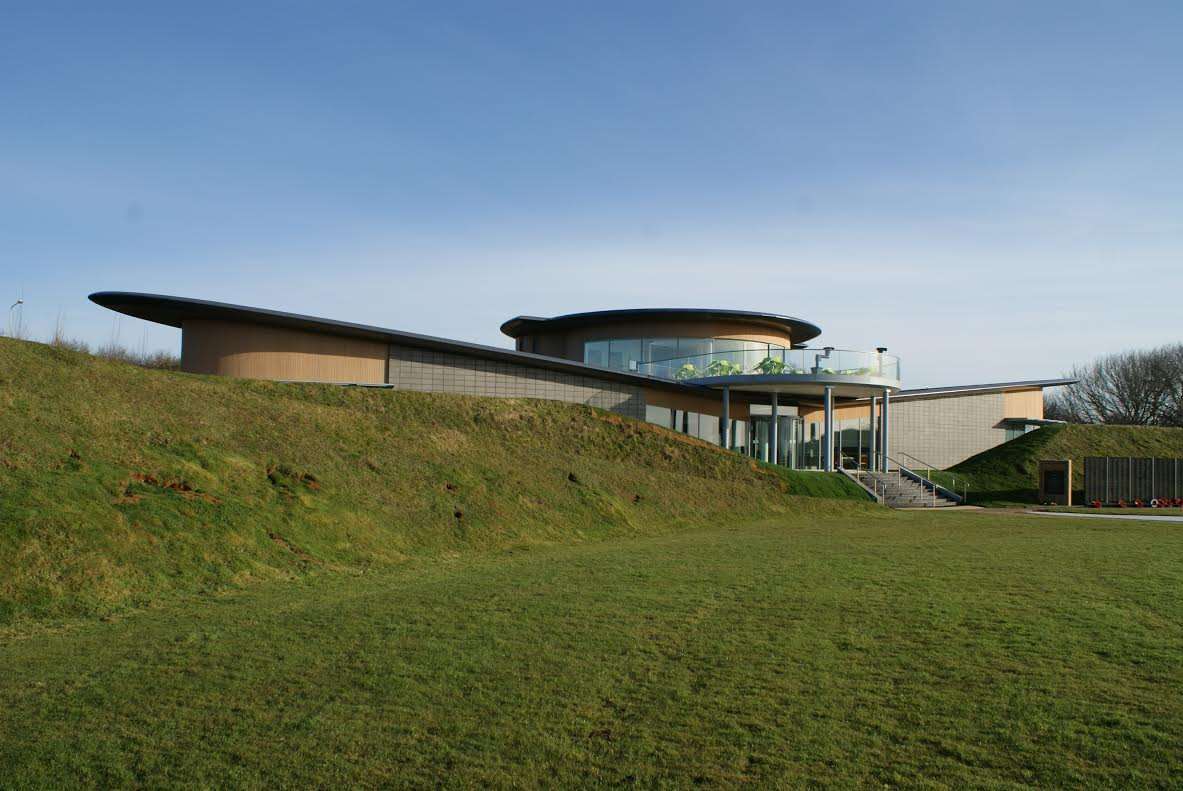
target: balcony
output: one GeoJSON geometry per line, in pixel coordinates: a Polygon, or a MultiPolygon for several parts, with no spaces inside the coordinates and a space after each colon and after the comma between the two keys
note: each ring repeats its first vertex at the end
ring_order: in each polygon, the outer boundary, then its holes
{"type": "Polygon", "coordinates": [[[763,348],[756,350],[726,351],[672,358],[638,364],[638,372],[655,377],[714,387],[729,386],[735,389],[774,390],[785,392],[815,393],[825,386],[834,387],[835,395],[857,397],[885,388],[896,391],[900,384],[900,362],[898,357],[883,352],[847,350],[828,347],[817,349],[789,349],[763,348]]]}

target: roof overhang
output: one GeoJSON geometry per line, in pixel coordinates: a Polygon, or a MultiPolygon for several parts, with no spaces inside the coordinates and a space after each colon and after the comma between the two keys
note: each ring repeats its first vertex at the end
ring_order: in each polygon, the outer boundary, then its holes
{"type": "Polygon", "coordinates": [[[1010,417],[1005,417],[1000,422],[1005,425],[1022,427],[1025,426],[1038,426],[1063,425],[1067,422],[1063,420],[1030,418],[1010,417]]]}
{"type": "Polygon", "coordinates": [[[185,321],[210,320],[253,324],[333,335],[339,337],[357,338],[458,354],[476,358],[506,361],[536,368],[587,376],[645,387],[716,397],[715,393],[708,388],[692,384],[599,367],[554,357],[373,326],[280,311],[174,296],[115,291],[91,293],[89,299],[99,305],[123,314],[180,329],[185,321]]]}
{"type": "Polygon", "coordinates": [[[737,310],[689,308],[643,308],[594,311],[569,314],[553,317],[518,316],[507,321],[501,325],[501,331],[510,337],[554,332],[581,327],[621,322],[654,321],[734,321],[754,326],[788,332],[794,344],[803,343],[821,334],[820,327],[803,319],[777,314],[737,310]]]}
{"type": "Polygon", "coordinates": [[[1010,392],[1026,390],[1042,389],[1076,384],[1079,380],[1075,378],[1056,378],[1052,379],[1024,380],[1008,382],[939,387],[900,390],[894,397],[898,400],[903,399],[964,395],[997,392],[1010,392]]]}

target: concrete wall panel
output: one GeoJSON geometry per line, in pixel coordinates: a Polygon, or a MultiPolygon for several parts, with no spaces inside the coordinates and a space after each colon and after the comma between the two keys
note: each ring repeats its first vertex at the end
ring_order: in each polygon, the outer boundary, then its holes
{"type": "Polygon", "coordinates": [[[589,405],[641,420],[645,418],[645,398],[642,388],[628,384],[536,368],[509,362],[489,360],[450,353],[390,345],[388,381],[395,389],[493,397],[546,399],[589,405]]]}
{"type": "Polygon", "coordinates": [[[946,468],[1004,442],[1007,431],[1000,425],[1004,415],[1004,393],[984,393],[970,395],[891,401],[889,417],[891,456],[908,465],[910,460],[902,454],[909,454],[924,463],[941,468],[946,468]]]}

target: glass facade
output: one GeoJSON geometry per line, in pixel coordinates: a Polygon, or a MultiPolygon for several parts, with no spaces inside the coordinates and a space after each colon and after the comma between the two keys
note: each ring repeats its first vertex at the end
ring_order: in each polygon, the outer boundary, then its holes
{"type": "MultiPolygon", "coordinates": [[[[779,414],[777,420],[777,464],[795,469],[802,468],[804,462],[803,421],[795,415],[779,414]]],[[[772,415],[751,415],[748,433],[749,441],[748,454],[759,460],[771,463],[772,459],[771,438],[772,415]]]]}
{"type": "Polygon", "coordinates": [[[900,363],[897,357],[879,351],[871,352],[833,349],[794,349],[775,344],[733,339],[667,337],[663,338],[630,338],[589,341],[584,343],[584,363],[661,378],[678,380],[717,376],[744,375],[775,375],[779,374],[900,380],[900,363]]]}
{"type": "Polygon", "coordinates": [[[585,364],[606,368],[610,367],[609,362],[610,341],[594,341],[585,343],[584,350],[584,360],[585,364]]]}
{"type": "MultiPolygon", "coordinates": [[[[815,470],[822,469],[825,441],[823,424],[815,421],[806,422],[795,413],[795,407],[785,405],[778,417],[777,439],[778,443],[777,463],[794,469],[815,470]]],[[[869,417],[835,421],[835,468],[866,469],[874,464],[871,421],[869,417]]],[[[750,419],[732,421],[732,449],[764,462],[771,462],[771,414],[759,414],[756,410],[768,410],[767,406],[754,405],[750,419]]],[[[719,420],[716,416],[647,405],[645,418],[652,423],[717,444],[721,442],[719,420]]]]}
{"type": "MultiPolygon", "coordinates": [[[[719,338],[657,337],[587,341],[584,346],[584,361],[588,364],[673,380],[720,376],[788,374],[815,377],[852,377],[860,380],[899,379],[899,359],[882,351],[866,352],[834,349],[794,349],[774,344],[719,338]]],[[[796,469],[824,469],[825,427],[819,421],[804,422],[787,403],[777,418],[777,463],[796,469]]],[[[874,465],[873,434],[869,416],[857,419],[834,420],[834,468],[866,469],[874,465]]],[[[765,462],[772,462],[772,421],[769,406],[753,405],[749,419],[731,421],[731,449],[765,462]]],[[[646,413],[647,421],[719,445],[721,441],[719,417],[688,411],[649,406],[646,413]]]]}
{"type": "Polygon", "coordinates": [[[1024,425],[1022,426],[1008,426],[1005,430],[1005,441],[1010,441],[1018,438],[1031,431],[1039,428],[1039,425],[1024,425]]]}
{"type": "MultiPolygon", "coordinates": [[[[646,405],[646,420],[674,431],[696,437],[714,445],[720,444],[721,438],[720,417],[691,411],[646,405]]],[[[748,436],[748,426],[746,420],[732,420],[732,449],[742,453],[747,452],[748,436]]]]}
{"type": "Polygon", "coordinates": [[[740,372],[757,367],[762,360],[783,355],[787,347],[774,344],[730,339],[690,338],[667,338],[613,339],[590,341],[584,343],[584,360],[586,364],[619,370],[636,372],[667,379],[685,379],[717,373],[740,372]]]}
{"type": "Polygon", "coordinates": [[[642,339],[626,340],[609,340],[608,363],[607,367],[616,370],[636,372],[643,361],[642,350],[643,346],[642,339]]]}
{"type": "MultiPolygon", "coordinates": [[[[683,339],[678,339],[677,357],[662,359],[642,359],[638,364],[637,372],[655,377],[679,379],[741,375],[797,375],[883,379],[899,381],[900,373],[899,358],[885,353],[828,349],[792,349],[772,344],[726,339],[683,339]]],[[[602,342],[588,343],[589,349],[602,342]]]]}
{"type": "MultiPolygon", "coordinates": [[[[870,417],[858,419],[835,421],[835,444],[840,453],[841,467],[848,469],[865,469],[871,466],[871,433],[870,417]]],[[[835,465],[839,466],[839,459],[835,459],[835,465]]]]}

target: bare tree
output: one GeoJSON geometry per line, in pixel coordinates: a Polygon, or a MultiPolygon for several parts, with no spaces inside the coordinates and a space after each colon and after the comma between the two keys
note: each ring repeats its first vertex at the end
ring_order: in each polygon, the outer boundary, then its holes
{"type": "Polygon", "coordinates": [[[1072,422],[1135,425],[1183,425],[1183,344],[1174,344],[1154,349],[1128,351],[1104,356],[1087,365],[1074,367],[1071,375],[1080,382],[1049,396],[1045,404],[1045,413],[1048,417],[1072,422]]]}
{"type": "Polygon", "coordinates": [[[1068,396],[1064,388],[1058,388],[1054,390],[1044,390],[1044,418],[1051,420],[1060,420],[1072,423],[1082,422],[1080,417],[1068,403],[1068,396]]]}
{"type": "Polygon", "coordinates": [[[1162,351],[1166,359],[1166,364],[1171,373],[1167,407],[1164,416],[1164,424],[1183,428],[1183,343],[1164,347],[1162,351]]]}

